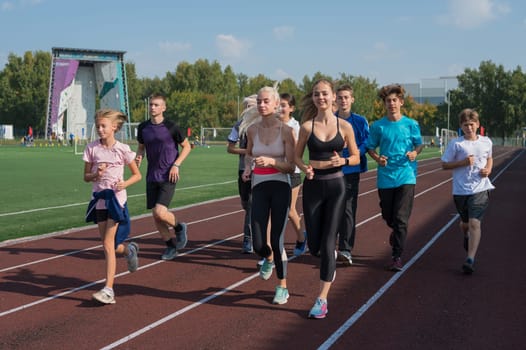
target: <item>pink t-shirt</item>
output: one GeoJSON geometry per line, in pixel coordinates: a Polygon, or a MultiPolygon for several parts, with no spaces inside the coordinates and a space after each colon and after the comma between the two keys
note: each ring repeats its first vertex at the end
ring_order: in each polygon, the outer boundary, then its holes
{"type": "MultiPolygon", "coordinates": [[[[123,180],[124,172],[124,166],[135,160],[135,152],[131,151],[129,146],[118,141],[110,148],[106,147],[101,144],[100,139],[88,144],[84,150],[83,159],[84,161],[92,164],[91,172],[96,172],[99,164],[106,167],[104,172],[100,179],[92,183],[92,192],[98,192],[105,189],[111,189],[115,191],[116,198],[121,206],[125,205],[127,198],[127,194],[126,190],[117,191],[116,184],[123,180]]],[[[99,200],[96,205],[96,209],[105,209],[105,204],[104,200],[99,200]]]]}

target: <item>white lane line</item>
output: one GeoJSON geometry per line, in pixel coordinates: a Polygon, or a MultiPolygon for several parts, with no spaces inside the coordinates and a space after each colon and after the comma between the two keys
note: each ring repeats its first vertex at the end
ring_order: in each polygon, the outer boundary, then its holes
{"type": "MultiPolygon", "coordinates": [[[[86,289],[97,284],[101,283],[105,281],[105,279],[100,279],[100,280],[89,283],[42,299],[7,310],[0,313],[0,318],[5,316],[43,303],[49,301],[86,289]]],[[[205,245],[201,247],[190,250],[177,255],[179,256],[183,256],[203,250],[216,245],[219,245],[230,240],[236,239],[244,235],[241,233],[236,235],[205,245]]],[[[158,260],[146,265],[142,265],[137,269],[140,270],[145,269],[165,262],[167,261],[162,260],[158,260]]],[[[115,280],[119,277],[124,276],[131,272],[126,271],[115,275],[115,280]]]]}
{"type": "MultiPolygon", "coordinates": [[[[80,206],[86,206],[90,202],[83,202],[79,203],[75,203],[49,207],[38,208],[21,211],[15,212],[0,213],[0,217],[17,215],[30,213],[49,210],[60,209],[71,207],[80,206]]],[[[200,185],[180,188],[177,189],[177,191],[182,191],[191,190],[199,188],[209,187],[214,186],[223,185],[236,182],[237,180],[229,181],[219,183],[207,184],[200,185]]],[[[145,193],[141,193],[143,194],[128,195],[128,198],[132,198],[136,197],[145,196],[145,193]]]]}
{"type": "MultiPolygon", "coordinates": [[[[21,264],[15,266],[11,266],[6,268],[0,269],[0,273],[23,267],[57,259],[96,249],[103,247],[101,244],[79,250],[77,250],[58,255],[55,255],[50,257],[21,264]]],[[[186,223],[189,225],[195,224],[220,218],[226,216],[233,215],[241,212],[244,210],[239,210],[235,211],[229,212],[211,217],[206,218],[186,223]]],[[[148,236],[154,234],[158,233],[158,231],[153,231],[145,233],[139,235],[128,238],[127,241],[148,236]]]]}

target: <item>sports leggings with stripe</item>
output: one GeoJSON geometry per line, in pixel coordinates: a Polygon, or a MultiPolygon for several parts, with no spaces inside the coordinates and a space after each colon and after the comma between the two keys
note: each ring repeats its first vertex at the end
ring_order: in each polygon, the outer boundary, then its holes
{"type": "Polygon", "coordinates": [[[290,205],[291,195],[291,190],[290,186],[287,182],[279,181],[265,181],[254,186],[252,190],[252,201],[251,222],[253,238],[253,248],[258,255],[265,258],[269,257],[272,249],[276,271],[278,279],[282,279],[286,278],[287,263],[287,257],[284,245],[284,234],[287,222],[290,205]],[[269,216],[271,223],[270,235],[271,249],[266,242],[266,234],[269,220],[269,216]]]}
{"type": "Polygon", "coordinates": [[[331,283],[334,279],[336,267],[336,259],[335,254],[336,244],[336,240],[342,215],[343,215],[345,206],[345,180],[343,176],[334,178],[324,179],[316,179],[316,175],[312,180],[305,179],[303,185],[303,206],[308,246],[311,254],[316,256],[319,254],[321,259],[320,266],[320,280],[331,283]]]}

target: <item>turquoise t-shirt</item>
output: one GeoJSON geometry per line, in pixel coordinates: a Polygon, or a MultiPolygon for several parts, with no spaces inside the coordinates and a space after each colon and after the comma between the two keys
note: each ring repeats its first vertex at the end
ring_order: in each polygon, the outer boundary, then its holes
{"type": "Polygon", "coordinates": [[[422,145],[422,141],[419,124],[414,120],[403,115],[399,121],[391,121],[385,116],[372,124],[369,137],[367,141],[367,149],[373,149],[380,148],[376,153],[387,157],[387,165],[383,167],[378,166],[377,187],[381,189],[390,188],[395,188],[407,184],[416,184],[417,166],[417,161],[411,162],[406,155],[408,151],[413,151],[416,147],[422,145]]]}

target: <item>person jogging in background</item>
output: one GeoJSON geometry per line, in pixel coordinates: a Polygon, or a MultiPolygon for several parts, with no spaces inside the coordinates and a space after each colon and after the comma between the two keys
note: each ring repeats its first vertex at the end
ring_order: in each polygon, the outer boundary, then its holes
{"type": "Polygon", "coordinates": [[[379,91],[378,96],[382,100],[387,111],[387,115],[372,124],[366,146],[369,154],[378,164],[377,173],[377,185],[382,217],[392,231],[389,237],[389,242],[392,248],[392,256],[387,268],[392,271],[401,271],[403,267],[401,256],[403,252],[407,234],[409,220],[413,205],[417,171],[417,157],[424,147],[418,123],[414,120],[402,114],[401,109],[404,103],[404,95],[405,91],[401,85],[397,84],[383,86],[379,91]]]}
{"type": "Polygon", "coordinates": [[[146,179],[146,193],[147,209],[151,209],[155,225],[161,236],[166,246],[161,258],[163,260],[171,260],[175,258],[178,251],[184,248],[187,243],[187,225],[183,222],[179,222],[174,213],[168,210],[170,204],[174,195],[177,182],[180,180],[180,169],[191,150],[191,145],[181,129],[172,121],[165,118],[163,114],[166,110],[166,98],[161,95],[152,95],[149,100],[150,119],[141,123],[138,127],[138,145],[136,161],[139,168],[146,153],[148,164],[146,179]],[[174,234],[169,230],[174,227],[174,234]]]}
{"type": "MultiPolygon", "coordinates": [[[[291,203],[288,217],[293,227],[296,237],[296,242],[293,252],[294,256],[299,256],[306,252],[307,246],[307,236],[306,232],[302,227],[302,223],[301,218],[296,209],[296,205],[299,194],[301,182],[301,170],[296,166],[294,173],[290,174],[291,182],[291,203]]],[[[295,109],[296,102],[294,96],[288,93],[280,93],[280,117],[281,121],[293,129],[294,133],[295,142],[298,140],[300,126],[299,123],[292,115],[295,109]]]]}
{"type": "MultiPolygon", "coordinates": [[[[228,138],[227,153],[239,155],[238,176],[238,191],[240,198],[242,207],[245,212],[244,223],[243,227],[244,231],[244,236],[242,244],[242,253],[248,254],[253,252],[251,221],[250,217],[251,215],[252,196],[251,189],[251,181],[243,181],[242,177],[245,167],[245,158],[247,142],[246,137],[246,129],[250,125],[244,117],[246,112],[248,109],[256,106],[256,99],[257,95],[253,95],[246,97],[243,101],[243,105],[244,109],[239,119],[232,128],[228,138]],[[240,135],[240,125],[245,122],[244,132],[240,135]],[[237,143],[239,147],[235,147],[237,143]]],[[[252,121],[255,122],[257,118],[252,121]]]]}
{"type": "Polygon", "coordinates": [[[453,170],[453,199],[460,218],[460,230],[463,235],[463,243],[467,256],[462,266],[463,272],[470,274],[474,272],[474,263],[481,237],[481,221],[489,203],[489,191],[495,188],[489,178],[493,167],[492,148],[492,141],[487,137],[476,134],[480,124],[478,112],[471,109],[463,109],[459,116],[459,123],[464,135],[450,141],[442,157],[442,169],[453,170]]]}
{"type": "Polygon", "coordinates": [[[130,218],[128,213],[126,188],[141,180],[141,174],[134,160],[135,154],[129,146],[120,142],[115,139],[115,133],[120,130],[127,118],[122,112],[106,109],[97,111],[95,118],[95,124],[99,139],[88,144],[84,150],[83,159],[85,163],[84,168],[84,181],[92,183],[92,198],[88,206],[86,221],[97,223],[104,250],[106,265],[106,281],[103,289],[93,294],[94,299],[104,304],[115,304],[115,294],[113,288],[116,269],[116,254],[122,254],[126,257],[129,272],[135,272],[138,267],[138,257],[139,245],[133,241],[125,246],[124,242],[130,234],[130,218]],[[132,175],[124,181],[124,169],[127,165],[132,175]]]}
{"type": "MultiPolygon", "coordinates": [[[[352,125],[356,143],[360,153],[360,164],[352,166],[344,166],[342,169],[344,175],[346,187],[345,193],[346,195],[344,214],[339,228],[338,260],[350,265],[352,264],[352,257],[351,252],[355,245],[356,227],[356,216],[360,178],[360,174],[368,170],[366,153],[367,155],[366,143],[369,133],[369,126],[366,118],[350,111],[355,99],[353,89],[350,85],[346,84],[337,88],[336,95],[336,102],[338,109],[335,113],[337,117],[344,119],[352,125]]],[[[345,147],[342,154],[345,158],[349,156],[349,152],[348,147],[345,147]]]]}

